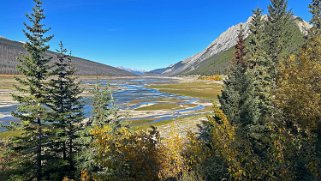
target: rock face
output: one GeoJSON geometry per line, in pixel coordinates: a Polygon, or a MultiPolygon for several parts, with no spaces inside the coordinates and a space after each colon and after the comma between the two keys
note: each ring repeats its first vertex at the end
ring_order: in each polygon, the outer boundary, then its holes
{"type": "MultiPolygon", "coordinates": [[[[180,75],[180,74],[184,73],[184,74],[192,71],[196,69],[200,63],[209,58],[229,49],[236,45],[237,41],[237,36],[241,26],[244,30],[245,34],[245,38],[246,38],[250,35],[249,27],[252,17],[250,17],[246,22],[237,24],[237,25],[231,27],[220,35],[216,40],[209,45],[206,49],[199,53],[167,68],[162,72],[163,75],[170,76],[180,75]]],[[[301,32],[306,35],[311,26],[306,22],[299,18],[295,17],[294,16],[295,21],[299,27],[301,32]]],[[[267,19],[267,15],[262,18],[267,19]]]]}
{"type": "MultiPolygon", "coordinates": [[[[19,42],[10,40],[0,37],[0,74],[17,74],[16,66],[20,63],[17,59],[21,54],[25,54],[26,52],[23,47],[23,42],[19,42]]],[[[76,57],[72,57],[72,64],[76,67],[78,75],[97,75],[120,76],[132,76],[135,75],[127,71],[103,64],[80,58],[76,57]]],[[[47,56],[53,57],[55,62],[56,56],[55,52],[48,51],[47,56]]]]}
{"type": "Polygon", "coordinates": [[[300,30],[305,36],[308,35],[308,32],[311,27],[312,29],[312,26],[307,22],[298,17],[293,17],[297,20],[295,20],[300,30]]]}

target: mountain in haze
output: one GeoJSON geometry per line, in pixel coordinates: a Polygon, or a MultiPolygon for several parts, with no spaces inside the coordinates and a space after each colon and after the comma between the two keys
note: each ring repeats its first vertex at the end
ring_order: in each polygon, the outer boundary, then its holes
{"type": "MultiPolygon", "coordinates": [[[[23,42],[14,41],[6,39],[7,38],[0,37],[0,74],[17,74],[16,66],[20,63],[16,58],[27,52],[23,49],[23,42]]],[[[76,57],[72,57],[72,63],[77,70],[77,75],[95,75],[118,76],[133,76],[134,74],[125,70],[120,69],[110,66],[81,58],[76,57]]],[[[57,54],[51,51],[47,51],[47,56],[53,57],[53,60],[56,61],[57,54]]]]}
{"type": "MultiPolygon", "coordinates": [[[[243,27],[245,34],[246,39],[250,34],[249,27],[252,17],[250,17],[246,22],[238,24],[229,28],[224,32],[204,50],[197,54],[175,64],[164,69],[155,70],[159,73],[166,76],[189,75],[206,75],[219,74],[224,73],[229,64],[230,60],[232,60],[234,51],[234,46],[236,45],[238,32],[241,26],[243,27]]],[[[304,35],[306,35],[308,31],[311,26],[305,21],[298,17],[293,17],[294,23],[288,27],[292,31],[294,35],[291,41],[291,49],[293,49],[300,45],[303,41],[304,35]]],[[[268,16],[264,16],[265,20],[268,16]]]]}
{"type": "Polygon", "coordinates": [[[162,74],[166,69],[166,68],[157,69],[150,71],[139,70],[135,69],[122,67],[117,67],[120,69],[125,70],[134,74],[138,76],[158,76],[162,74]]]}
{"type": "Polygon", "coordinates": [[[147,71],[141,70],[131,68],[121,67],[123,66],[119,67],[116,67],[122,70],[124,70],[138,76],[144,75],[146,72],[147,71]]]}

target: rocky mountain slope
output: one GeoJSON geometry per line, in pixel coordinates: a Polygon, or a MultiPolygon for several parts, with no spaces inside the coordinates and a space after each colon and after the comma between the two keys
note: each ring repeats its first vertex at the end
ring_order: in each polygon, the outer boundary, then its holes
{"type": "Polygon", "coordinates": [[[145,74],[152,75],[161,75],[165,70],[166,72],[167,68],[159,68],[161,69],[156,69],[145,73],[145,74]]]}
{"type": "MultiPolygon", "coordinates": [[[[245,39],[250,35],[249,27],[252,17],[250,17],[246,22],[242,23],[236,25],[231,27],[220,35],[216,40],[209,45],[206,49],[199,53],[165,69],[161,74],[168,76],[183,75],[198,74],[202,74],[223,73],[225,70],[229,61],[232,59],[233,55],[234,47],[237,41],[237,35],[241,25],[245,31],[245,39]]],[[[307,32],[310,27],[309,23],[308,23],[297,17],[294,17],[295,26],[288,27],[295,32],[295,37],[293,37],[293,43],[298,44],[303,41],[303,34],[307,34],[307,32]]]]}
{"type": "MultiPolygon", "coordinates": [[[[19,63],[17,59],[21,54],[26,53],[23,47],[23,44],[24,43],[10,40],[0,37],[0,74],[16,74],[17,72],[16,67],[19,63]]],[[[72,57],[72,61],[77,70],[77,75],[97,75],[120,76],[132,76],[135,75],[127,71],[103,64],[80,58],[76,57],[72,57]]],[[[46,55],[53,57],[55,62],[56,55],[54,52],[48,51],[46,55]]]]}

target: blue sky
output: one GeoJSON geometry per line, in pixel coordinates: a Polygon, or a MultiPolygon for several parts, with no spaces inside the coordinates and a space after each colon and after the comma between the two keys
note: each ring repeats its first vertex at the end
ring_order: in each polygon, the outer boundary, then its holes
{"type": "MultiPolygon", "coordinates": [[[[246,21],[253,9],[259,7],[265,10],[269,0],[43,0],[47,17],[45,24],[52,28],[51,32],[56,36],[50,44],[52,51],[56,49],[58,43],[61,39],[67,48],[71,49],[74,55],[110,65],[149,70],[168,66],[192,55],[200,51],[210,44],[217,36],[231,26],[240,22],[246,21]]],[[[0,35],[13,40],[26,41],[22,31],[26,13],[30,12],[33,4],[31,0],[1,0],[0,21],[0,35]]],[[[310,17],[307,7],[311,0],[289,0],[289,8],[297,15],[308,21],[310,17]]]]}

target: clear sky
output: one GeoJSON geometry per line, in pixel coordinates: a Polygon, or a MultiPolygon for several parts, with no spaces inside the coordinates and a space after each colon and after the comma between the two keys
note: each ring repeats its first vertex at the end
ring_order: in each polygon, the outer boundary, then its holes
{"type": "MultiPolygon", "coordinates": [[[[253,9],[259,7],[266,10],[269,0],[43,0],[47,17],[45,24],[52,28],[51,33],[56,36],[50,44],[54,51],[59,41],[63,41],[66,47],[72,50],[73,55],[114,66],[122,66],[132,68],[148,70],[165,67],[197,53],[207,47],[221,33],[231,26],[247,20],[253,9]]],[[[22,31],[26,13],[31,12],[32,0],[0,0],[0,36],[19,41],[26,41],[22,31]]],[[[307,7],[311,0],[289,0],[289,8],[296,14],[309,22],[310,16],[307,7]]]]}

